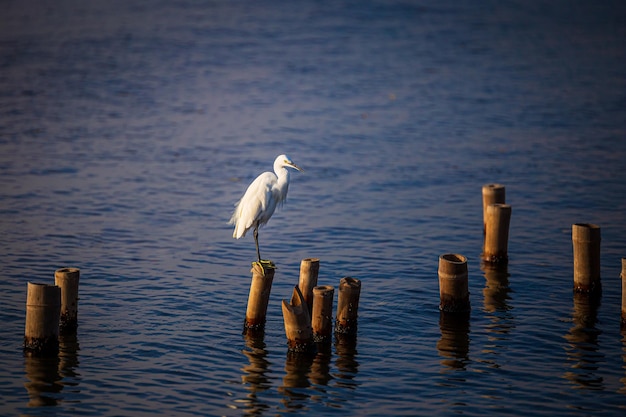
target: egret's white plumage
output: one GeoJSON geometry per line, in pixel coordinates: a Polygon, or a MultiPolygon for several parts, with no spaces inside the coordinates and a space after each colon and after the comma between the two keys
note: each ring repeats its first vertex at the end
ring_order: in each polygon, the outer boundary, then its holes
{"type": "Polygon", "coordinates": [[[287,155],[282,154],[275,159],[273,167],[274,172],[265,172],[261,174],[250,184],[245,193],[236,205],[235,210],[229,222],[235,225],[233,237],[237,239],[244,237],[248,230],[254,228],[254,235],[259,263],[261,260],[258,242],[258,227],[268,222],[277,207],[281,205],[286,200],[289,184],[290,174],[287,167],[302,171],[302,169],[295,165],[287,155]]]}

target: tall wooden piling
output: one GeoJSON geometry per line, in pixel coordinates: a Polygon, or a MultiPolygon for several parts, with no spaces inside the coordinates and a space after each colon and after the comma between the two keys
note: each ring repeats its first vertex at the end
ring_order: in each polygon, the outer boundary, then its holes
{"type": "Polygon", "coordinates": [[[61,292],[60,288],[56,286],[29,282],[27,286],[26,317],[24,341],[24,351],[29,354],[45,356],[57,354],[59,349],[59,329],[61,298],[61,292]]]}
{"type": "Polygon", "coordinates": [[[267,308],[268,304],[274,275],[276,267],[272,264],[261,264],[254,262],[251,269],[252,275],[252,280],[249,295],[245,321],[244,326],[244,333],[249,331],[263,330],[265,325],[267,308]]]}
{"type": "Polygon", "coordinates": [[[622,258],[622,272],[620,276],[622,279],[622,328],[626,328],[626,258],[622,258]]]}
{"type": "Polygon", "coordinates": [[[446,312],[470,312],[470,306],[468,284],[468,279],[467,258],[459,254],[444,254],[439,257],[439,265],[438,270],[440,294],[440,301],[439,310],[446,312]]]}
{"type": "Polygon", "coordinates": [[[487,207],[491,204],[504,204],[506,195],[505,190],[505,186],[501,184],[492,184],[487,184],[483,185],[482,190],[483,212],[483,234],[486,230],[485,226],[487,221],[487,213],[486,215],[487,207]]]}
{"type": "Polygon", "coordinates": [[[509,228],[512,208],[511,210],[511,205],[496,203],[487,205],[485,215],[485,231],[484,244],[482,258],[484,262],[495,263],[508,263],[508,246],[509,228]]]}
{"type": "Polygon", "coordinates": [[[294,352],[301,352],[305,353],[314,350],[313,337],[311,325],[311,319],[308,311],[308,307],[304,299],[303,295],[298,286],[295,285],[290,303],[282,299],[282,307],[286,337],[287,337],[289,351],[294,352]]]}
{"type": "Polygon", "coordinates": [[[327,285],[325,286],[316,286],[313,290],[313,296],[312,317],[311,315],[312,325],[313,337],[316,342],[330,342],[332,337],[332,311],[334,292],[334,287],[327,285]]]}
{"type": "Polygon", "coordinates": [[[317,285],[320,260],[317,258],[306,258],[301,261],[299,281],[299,287],[306,302],[309,309],[309,315],[312,315],[313,299],[313,290],[317,285]]]}
{"type": "Polygon", "coordinates": [[[338,295],[338,302],[334,333],[351,335],[355,335],[357,331],[358,308],[361,288],[361,281],[351,277],[345,277],[340,280],[338,295]]]}
{"type": "Polygon", "coordinates": [[[77,318],[78,292],[80,270],[77,268],[63,268],[55,271],[55,283],[61,290],[61,304],[59,330],[61,334],[68,334],[76,331],[78,324],[77,318]]]}
{"type": "Polygon", "coordinates": [[[579,292],[590,292],[600,290],[601,286],[600,279],[600,253],[601,231],[600,227],[594,224],[582,223],[572,224],[572,234],[574,265],[574,291],[579,292]]]}

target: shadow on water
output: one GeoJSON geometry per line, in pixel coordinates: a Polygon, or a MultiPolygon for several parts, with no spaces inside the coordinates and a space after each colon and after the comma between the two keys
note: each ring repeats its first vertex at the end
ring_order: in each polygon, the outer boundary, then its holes
{"type": "Polygon", "coordinates": [[[29,396],[28,407],[37,407],[56,406],[59,402],[63,400],[62,391],[67,387],[77,387],[79,374],[76,371],[79,363],[77,354],[79,347],[76,335],[59,336],[59,354],[54,356],[39,356],[26,353],[24,359],[25,375],[27,380],[24,384],[29,396]]]}
{"type": "Polygon", "coordinates": [[[564,337],[570,343],[567,349],[567,358],[570,370],[565,373],[564,377],[576,384],[581,388],[595,390],[604,390],[604,382],[602,376],[596,375],[600,365],[605,359],[603,354],[599,352],[598,336],[603,332],[596,328],[597,316],[600,305],[601,293],[598,291],[592,294],[574,293],[573,326],[564,337]]]}

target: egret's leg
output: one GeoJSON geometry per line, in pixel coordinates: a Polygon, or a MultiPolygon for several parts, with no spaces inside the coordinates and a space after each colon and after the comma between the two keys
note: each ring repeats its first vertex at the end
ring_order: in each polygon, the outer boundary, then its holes
{"type": "Polygon", "coordinates": [[[259,264],[261,261],[260,252],[259,248],[258,239],[258,225],[256,225],[254,231],[254,236],[256,247],[257,255],[259,264]]]}

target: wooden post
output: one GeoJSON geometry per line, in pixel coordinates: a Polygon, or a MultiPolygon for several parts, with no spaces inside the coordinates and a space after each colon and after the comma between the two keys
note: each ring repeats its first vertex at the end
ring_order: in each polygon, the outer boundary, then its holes
{"type": "Polygon", "coordinates": [[[320,260],[317,258],[306,258],[301,261],[299,281],[299,287],[307,304],[310,316],[312,314],[313,300],[313,288],[317,285],[319,269],[319,264],[320,260]]]}
{"type": "Polygon", "coordinates": [[[466,312],[470,311],[470,306],[468,284],[468,278],[467,259],[465,256],[457,254],[444,254],[439,257],[439,266],[438,270],[440,294],[440,301],[439,310],[447,312],[466,312]]]}
{"type": "Polygon", "coordinates": [[[491,204],[505,204],[505,186],[500,184],[485,184],[482,188],[483,212],[483,225],[484,223],[483,234],[486,230],[486,221],[487,223],[486,215],[487,207],[491,204]]]}
{"type": "Polygon", "coordinates": [[[601,285],[600,280],[600,253],[601,231],[600,227],[594,224],[578,223],[572,225],[572,233],[574,264],[574,291],[579,292],[591,292],[600,289],[601,285]]]}
{"type": "Polygon", "coordinates": [[[77,318],[78,291],[80,270],[77,268],[63,268],[55,271],[55,283],[61,290],[61,304],[59,330],[61,334],[66,334],[76,332],[78,323],[77,318]]]}
{"type": "Polygon", "coordinates": [[[491,204],[487,206],[485,214],[485,231],[484,248],[482,257],[483,261],[493,263],[508,263],[508,241],[509,227],[511,215],[511,206],[506,204],[491,204]]]}
{"type": "Polygon", "coordinates": [[[361,281],[357,279],[349,277],[343,277],[340,281],[338,296],[338,304],[334,332],[340,334],[355,335],[357,332],[358,307],[359,303],[361,287],[361,281]]]}
{"type": "Polygon", "coordinates": [[[55,286],[28,282],[27,289],[26,316],[24,343],[24,352],[36,355],[55,355],[58,353],[59,345],[58,339],[59,335],[59,328],[61,297],[61,291],[59,287],[55,286]]]}
{"type": "Polygon", "coordinates": [[[298,286],[295,285],[290,304],[286,300],[282,300],[282,307],[286,337],[288,341],[288,347],[289,351],[306,353],[314,350],[314,348],[310,316],[308,312],[308,307],[298,286]]]}
{"type": "Polygon", "coordinates": [[[312,324],[313,337],[316,342],[330,342],[332,337],[332,311],[334,292],[334,288],[331,286],[325,285],[327,286],[316,286],[313,290],[312,324]]]}
{"type": "Polygon", "coordinates": [[[251,270],[252,274],[252,278],[244,326],[244,334],[249,330],[254,331],[263,330],[265,325],[267,308],[268,304],[274,275],[276,267],[272,264],[264,264],[262,267],[258,262],[254,262],[251,270]]]}
{"type": "Polygon", "coordinates": [[[622,279],[622,328],[626,328],[626,258],[622,258],[622,272],[620,276],[622,279]]]}

